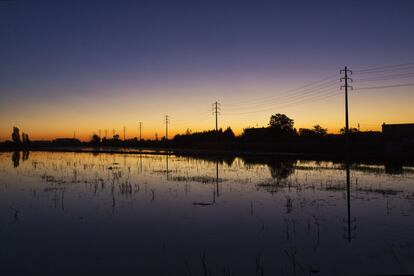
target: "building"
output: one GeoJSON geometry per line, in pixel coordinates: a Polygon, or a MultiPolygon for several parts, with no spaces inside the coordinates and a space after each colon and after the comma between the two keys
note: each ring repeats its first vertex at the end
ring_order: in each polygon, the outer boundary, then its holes
{"type": "Polygon", "coordinates": [[[414,123],[400,124],[387,124],[383,123],[382,128],[382,133],[385,139],[390,140],[406,142],[414,142],[414,123]]]}

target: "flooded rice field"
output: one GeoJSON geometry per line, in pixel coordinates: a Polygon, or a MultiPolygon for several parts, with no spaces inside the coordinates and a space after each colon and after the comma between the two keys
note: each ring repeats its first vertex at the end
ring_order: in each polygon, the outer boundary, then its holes
{"type": "Polygon", "coordinates": [[[400,164],[373,164],[248,158],[205,159],[170,155],[34,152],[0,152],[0,249],[1,275],[21,274],[52,275],[71,274],[197,275],[358,275],[414,273],[414,167],[400,164]]]}

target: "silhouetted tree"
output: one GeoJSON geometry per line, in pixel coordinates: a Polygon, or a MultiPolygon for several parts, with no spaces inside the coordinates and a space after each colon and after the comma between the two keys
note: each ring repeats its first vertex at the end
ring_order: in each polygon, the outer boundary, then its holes
{"type": "Polygon", "coordinates": [[[91,143],[95,144],[99,144],[101,142],[101,138],[96,134],[95,134],[92,136],[91,143]]]}
{"type": "MultiPolygon", "coordinates": [[[[349,128],[348,131],[348,133],[356,133],[361,132],[356,128],[349,128]]],[[[345,128],[341,128],[340,131],[341,134],[345,134],[345,128]]]]}
{"type": "Polygon", "coordinates": [[[15,144],[20,144],[21,142],[19,131],[19,128],[15,127],[13,127],[12,139],[15,144]]]}
{"type": "Polygon", "coordinates": [[[315,125],[312,129],[302,128],[299,129],[299,135],[303,137],[322,137],[327,135],[327,129],[322,127],[319,125],[315,125]]]}
{"type": "Polygon", "coordinates": [[[233,139],[235,136],[233,130],[232,131],[231,127],[227,127],[225,131],[224,130],[223,134],[226,139],[233,139]]]}
{"type": "Polygon", "coordinates": [[[23,144],[27,144],[31,142],[30,141],[28,134],[22,133],[22,140],[23,144]]]}
{"type": "Polygon", "coordinates": [[[321,126],[317,124],[318,125],[313,126],[313,130],[317,136],[326,136],[327,134],[327,129],[322,127],[321,126]]]}
{"type": "Polygon", "coordinates": [[[312,129],[304,128],[300,128],[299,131],[299,135],[303,137],[312,137],[316,136],[316,134],[314,130],[312,129]]]}
{"type": "Polygon", "coordinates": [[[269,126],[271,128],[279,130],[286,133],[293,133],[294,131],[293,124],[294,126],[294,120],[290,118],[284,114],[276,113],[278,114],[275,114],[270,117],[269,126]]]}

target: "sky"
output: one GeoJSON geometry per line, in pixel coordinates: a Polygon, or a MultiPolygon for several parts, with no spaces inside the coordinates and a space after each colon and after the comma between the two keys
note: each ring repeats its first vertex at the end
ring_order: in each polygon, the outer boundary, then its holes
{"type": "Polygon", "coordinates": [[[17,126],[33,139],[52,139],[56,137],[76,137],[86,141],[93,132],[112,135],[113,130],[122,136],[125,125],[127,138],[138,137],[138,123],[143,122],[142,134],[144,138],[151,139],[165,135],[164,115],[170,115],[169,137],[187,130],[198,131],[215,128],[215,120],[212,114],[212,102],[220,102],[219,128],[230,126],[239,135],[245,128],[267,126],[271,114],[283,113],[294,119],[296,128],[309,127],[319,123],[330,132],[338,132],[344,125],[344,90],[340,90],[340,70],[346,66],[353,71],[353,90],[349,92],[350,125],[365,130],[379,130],[382,123],[397,123],[414,122],[414,86],[410,85],[414,83],[414,1],[177,1],[29,1],[0,1],[0,140],[9,139],[13,126],[17,126]],[[314,87],[306,85],[319,81],[314,87]],[[380,87],[376,89],[358,89],[380,87]]]}

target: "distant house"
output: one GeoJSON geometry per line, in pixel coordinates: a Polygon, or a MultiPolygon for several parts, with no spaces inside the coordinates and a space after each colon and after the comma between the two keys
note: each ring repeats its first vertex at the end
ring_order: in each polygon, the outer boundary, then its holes
{"type": "Polygon", "coordinates": [[[270,128],[266,127],[263,127],[259,128],[248,128],[244,129],[244,131],[243,135],[247,137],[252,136],[264,136],[269,134],[270,132],[270,128]]]}
{"type": "Polygon", "coordinates": [[[395,140],[407,142],[414,142],[414,123],[404,124],[387,124],[383,123],[382,128],[382,133],[385,139],[390,140],[395,140]]]}
{"type": "Polygon", "coordinates": [[[81,143],[79,139],[73,138],[55,138],[57,139],[53,140],[53,143],[57,145],[77,145],[81,143]]]}

